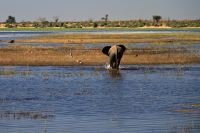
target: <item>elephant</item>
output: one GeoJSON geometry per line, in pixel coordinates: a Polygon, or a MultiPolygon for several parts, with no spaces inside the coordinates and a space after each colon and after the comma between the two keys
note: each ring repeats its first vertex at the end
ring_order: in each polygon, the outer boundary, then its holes
{"type": "Polygon", "coordinates": [[[109,56],[109,63],[111,68],[114,69],[119,69],[120,62],[124,52],[125,52],[126,48],[124,45],[114,45],[112,46],[105,46],[102,50],[102,51],[105,55],[109,56]]]}

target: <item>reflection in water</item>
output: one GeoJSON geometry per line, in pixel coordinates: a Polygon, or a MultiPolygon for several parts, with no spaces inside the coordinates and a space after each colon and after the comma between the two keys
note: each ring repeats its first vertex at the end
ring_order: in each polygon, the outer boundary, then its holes
{"type": "Polygon", "coordinates": [[[13,112],[9,111],[5,111],[3,112],[4,111],[0,112],[0,119],[15,119],[13,120],[18,119],[16,120],[23,119],[36,119],[34,120],[41,119],[50,119],[54,117],[55,116],[48,113],[50,112],[42,112],[26,111],[27,112],[23,111],[17,111],[13,112]]]}
{"type": "Polygon", "coordinates": [[[108,72],[111,77],[115,79],[120,79],[121,77],[120,70],[118,69],[108,69],[108,72]]]}

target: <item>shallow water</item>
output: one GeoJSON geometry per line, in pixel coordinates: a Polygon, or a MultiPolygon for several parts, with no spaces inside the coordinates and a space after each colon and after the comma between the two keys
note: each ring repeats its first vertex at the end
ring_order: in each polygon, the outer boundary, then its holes
{"type": "Polygon", "coordinates": [[[67,30],[66,28],[66,31],[0,31],[0,40],[5,40],[16,39],[25,37],[29,37],[42,35],[51,34],[135,34],[148,33],[146,34],[152,33],[154,34],[159,33],[157,34],[164,33],[188,33],[186,32],[193,33],[200,33],[200,31],[199,29],[193,30],[161,30],[157,29],[159,30],[78,30],[72,31],[74,30],[67,30]]]}
{"type": "Polygon", "coordinates": [[[52,34],[52,32],[48,32],[40,31],[42,32],[36,31],[4,31],[2,32],[1,30],[0,35],[0,40],[10,40],[14,39],[14,40],[19,38],[28,37],[37,36],[41,35],[52,34]]]}
{"type": "Polygon", "coordinates": [[[139,66],[121,66],[119,72],[106,70],[104,66],[91,66],[67,67],[0,67],[0,132],[5,133],[13,133],[18,132],[23,133],[48,132],[46,133],[65,132],[128,132],[153,132],[157,133],[164,132],[168,133],[175,132],[183,132],[200,133],[200,127],[200,65],[191,65],[187,66],[183,65],[139,66]]]}
{"type": "MultiPolygon", "coordinates": [[[[50,31],[46,32],[40,31],[39,32],[35,31],[10,31],[0,32],[0,42],[0,48],[4,48],[6,47],[20,45],[29,46],[48,47],[57,47],[61,46],[74,47],[78,47],[84,49],[101,49],[106,46],[112,44],[101,44],[103,43],[97,44],[92,44],[88,43],[84,44],[72,44],[52,43],[8,43],[7,40],[13,40],[25,38],[24,39],[31,37],[44,35],[51,34],[82,34],[86,33],[93,34],[113,34],[111,33],[119,34],[123,34],[130,33],[128,34],[149,33],[159,33],[157,34],[164,33],[182,33],[186,32],[195,33],[200,33],[200,30],[144,30],[146,31],[140,30],[93,30],[89,31],[85,30],[81,30],[79,31],[50,31]]],[[[175,43],[176,44],[171,43],[167,44],[141,43],[131,43],[126,45],[126,47],[129,49],[140,48],[174,48],[185,49],[191,54],[199,54],[200,52],[200,45],[196,43],[192,44],[183,43],[179,44],[175,43]]]]}

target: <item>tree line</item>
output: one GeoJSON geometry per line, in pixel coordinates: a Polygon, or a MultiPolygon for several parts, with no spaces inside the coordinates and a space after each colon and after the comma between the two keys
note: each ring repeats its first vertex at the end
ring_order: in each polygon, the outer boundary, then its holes
{"type": "Polygon", "coordinates": [[[10,28],[17,27],[33,27],[37,28],[54,27],[74,28],[81,28],[90,27],[94,28],[103,27],[120,27],[135,28],[148,26],[147,27],[153,26],[157,26],[157,27],[161,26],[165,26],[174,28],[189,27],[200,27],[200,19],[192,20],[169,20],[171,19],[166,20],[162,19],[162,17],[158,15],[154,15],[151,20],[145,20],[141,19],[135,20],[121,20],[113,21],[109,20],[109,17],[107,13],[104,18],[103,16],[101,19],[102,20],[95,21],[91,20],[83,21],[73,21],[75,22],[69,21],[61,22],[57,16],[53,17],[53,21],[49,21],[45,18],[39,18],[35,21],[34,22],[28,21],[16,22],[15,17],[13,16],[8,16],[8,17],[5,22],[4,21],[6,27],[10,28]]]}

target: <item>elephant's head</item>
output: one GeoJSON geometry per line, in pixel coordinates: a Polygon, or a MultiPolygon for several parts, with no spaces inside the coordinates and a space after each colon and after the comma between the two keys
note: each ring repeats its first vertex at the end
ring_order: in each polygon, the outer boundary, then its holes
{"type": "Polygon", "coordinates": [[[102,50],[102,52],[108,56],[109,56],[109,63],[111,68],[114,69],[118,69],[120,64],[120,62],[124,52],[125,52],[126,48],[124,45],[115,45],[111,46],[105,46],[102,50]]]}

